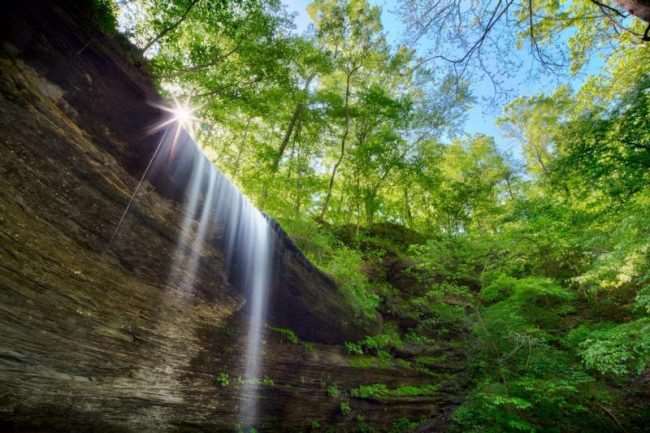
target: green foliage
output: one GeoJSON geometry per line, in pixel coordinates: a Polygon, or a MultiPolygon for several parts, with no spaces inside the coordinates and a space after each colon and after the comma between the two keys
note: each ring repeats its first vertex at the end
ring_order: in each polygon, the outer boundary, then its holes
{"type": "Polygon", "coordinates": [[[407,397],[428,396],[435,395],[438,391],[438,386],[433,384],[427,384],[415,386],[402,386],[397,388],[391,389],[384,384],[373,384],[369,385],[362,385],[350,391],[350,395],[355,398],[364,399],[377,399],[394,398],[407,397]]]}
{"type": "Polygon", "coordinates": [[[650,100],[650,75],[646,77],[627,93],[613,109],[598,108],[584,115],[577,117],[562,128],[562,134],[556,138],[555,142],[558,147],[558,156],[554,163],[555,176],[563,178],[555,181],[569,183],[571,187],[583,191],[597,189],[614,198],[629,197],[637,193],[645,187],[650,179],[648,173],[650,166],[650,100]]]}
{"type": "Polygon", "coordinates": [[[348,416],[352,411],[349,400],[342,400],[339,405],[339,412],[344,416],[348,416]]]}
{"type": "Polygon", "coordinates": [[[363,355],[364,352],[363,347],[361,343],[351,342],[345,342],[344,346],[348,354],[353,355],[363,355]]]}
{"type": "Polygon", "coordinates": [[[366,353],[370,352],[379,355],[388,351],[393,348],[399,348],[402,344],[400,335],[397,329],[386,324],[382,333],[374,336],[365,337],[362,341],[362,345],[366,353]]]}
{"type": "Polygon", "coordinates": [[[589,431],[603,427],[603,420],[596,416],[580,418],[588,412],[592,401],[604,398],[601,389],[582,367],[577,356],[565,347],[575,350],[576,336],[562,341],[562,337],[570,328],[569,316],[575,313],[575,294],[550,279],[534,277],[516,278],[500,275],[481,291],[481,299],[488,303],[479,314],[474,330],[481,351],[474,361],[484,377],[453,417],[463,431],[512,432],[537,432],[574,431],[578,425],[589,431]]]}
{"type": "Polygon", "coordinates": [[[327,391],[328,396],[332,398],[339,398],[341,394],[341,393],[339,389],[336,384],[331,384],[333,385],[328,386],[327,391]]]}
{"type": "Polygon", "coordinates": [[[500,275],[497,279],[490,284],[480,290],[480,299],[486,303],[490,304],[502,301],[508,298],[514,293],[517,280],[506,275],[500,275]]]}
{"type": "Polygon", "coordinates": [[[381,396],[385,396],[389,391],[388,387],[384,384],[375,384],[371,385],[363,385],[350,391],[351,396],[357,398],[361,398],[365,399],[372,398],[377,398],[381,396]]]}
{"type": "Polygon", "coordinates": [[[546,339],[546,331],[554,331],[561,326],[563,316],[572,312],[574,308],[571,303],[576,298],[574,294],[551,280],[534,277],[530,277],[518,280],[507,280],[513,292],[505,299],[486,308],[483,314],[485,322],[478,325],[477,332],[495,333],[495,335],[502,335],[504,331],[514,335],[514,332],[524,333],[535,339],[546,339]],[[505,328],[501,329],[504,324],[507,324],[505,328]]]}
{"type": "Polygon", "coordinates": [[[351,355],[349,359],[350,366],[356,368],[389,368],[394,366],[394,360],[388,357],[384,357],[365,355],[351,355]]]}
{"type": "Polygon", "coordinates": [[[650,285],[640,290],[637,295],[635,301],[635,305],[636,309],[650,315],[650,285]]]}
{"type": "Polygon", "coordinates": [[[381,359],[388,359],[391,357],[390,350],[401,347],[403,343],[399,331],[388,323],[384,328],[383,332],[374,336],[366,336],[363,340],[356,342],[345,342],[346,351],[351,355],[357,355],[372,354],[381,359]]]}
{"type": "Polygon", "coordinates": [[[485,382],[476,387],[465,403],[455,412],[454,418],[465,432],[548,432],[581,431],[580,427],[590,431],[596,431],[607,426],[607,421],[598,415],[590,412],[589,406],[593,400],[587,396],[593,379],[579,374],[562,378],[549,378],[545,379],[528,377],[522,377],[506,384],[495,382],[485,382]]]}
{"type": "Polygon", "coordinates": [[[359,253],[353,250],[344,247],[340,247],[334,251],[330,257],[328,262],[320,267],[325,271],[329,273],[339,285],[340,289],[352,305],[356,307],[362,317],[373,317],[377,308],[379,300],[378,296],[372,292],[372,287],[365,276],[362,271],[363,260],[359,253]]]}
{"type": "Polygon", "coordinates": [[[650,365],[650,319],[644,318],[604,329],[595,330],[580,343],[580,354],[586,366],[604,374],[610,374],[620,376],[643,373],[650,365]]]}
{"type": "Polygon", "coordinates": [[[216,383],[222,387],[226,387],[231,384],[230,383],[230,376],[226,371],[219,373],[215,379],[216,383]]]}
{"type": "MultiPolygon", "coordinates": [[[[473,304],[473,296],[467,288],[445,283],[433,285],[423,296],[411,297],[403,308],[402,313],[419,321],[417,331],[422,332],[436,330],[439,335],[449,332],[453,332],[465,327],[467,316],[467,308],[473,304]]],[[[405,336],[408,342],[416,344],[429,344],[429,340],[414,330],[405,336]]]]}
{"type": "Polygon", "coordinates": [[[291,329],[285,328],[272,327],[271,330],[279,335],[282,341],[286,343],[293,344],[299,344],[300,342],[298,337],[291,329]]]}

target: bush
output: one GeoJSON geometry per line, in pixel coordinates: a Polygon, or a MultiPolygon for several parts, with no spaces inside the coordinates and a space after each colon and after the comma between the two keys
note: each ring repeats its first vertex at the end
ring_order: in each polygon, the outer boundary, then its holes
{"type": "Polygon", "coordinates": [[[480,296],[481,300],[488,304],[490,304],[502,301],[510,296],[514,292],[517,279],[501,274],[496,280],[486,287],[482,288],[480,292],[480,296]]]}
{"type": "Polygon", "coordinates": [[[529,376],[522,376],[505,384],[491,381],[480,383],[453,415],[454,421],[458,423],[463,433],[482,433],[486,432],[503,433],[519,433],[523,432],[538,433],[566,432],[588,431],[607,431],[608,421],[595,413],[590,413],[588,406],[598,397],[589,391],[594,379],[569,368],[563,376],[542,378],[529,376]]]}
{"type": "Polygon", "coordinates": [[[646,314],[650,314],[650,285],[640,290],[637,295],[635,299],[635,309],[646,314]]]}
{"type": "Polygon", "coordinates": [[[605,329],[596,330],[580,343],[580,354],[586,366],[601,373],[619,376],[631,374],[642,374],[650,365],[650,319],[645,318],[605,329]]]}

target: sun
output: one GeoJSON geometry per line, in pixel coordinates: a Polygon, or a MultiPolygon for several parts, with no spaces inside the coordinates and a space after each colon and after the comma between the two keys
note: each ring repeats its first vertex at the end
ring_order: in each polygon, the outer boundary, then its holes
{"type": "Polygon", "coordinates": [[[183,126],[189,125],[190,122],[197,119],[193,116],[194,109],[188,106],[184,105],[178,105],[170,110],[174,120],[183,126]]]}
{"type": "Polygon", "coordinates": [[[193,124],[199,120],[195,115],[196,108],[189,104],[189,97],[185,102],[181,102],[174,97],[174,106],[169,108],[165,107],[164,109],[170,113],[172,117],[169,119],[169,123],[177,123],[181,127],[190,130],[192,129],[193,124]]]}
{"type": "Polygon", "coordinates": [[[191,134],[192,134],[195,124],[200,123],[200,119],[196,115],[198,108],[191,105],[189,98],[182,102],[174,97],[173,100],[173,105],[169,106],[158,104],[151,104],[170,115],[152,128],[153,132],[171,125],[176,125],[178,129],[184,129],[191,134]]]}

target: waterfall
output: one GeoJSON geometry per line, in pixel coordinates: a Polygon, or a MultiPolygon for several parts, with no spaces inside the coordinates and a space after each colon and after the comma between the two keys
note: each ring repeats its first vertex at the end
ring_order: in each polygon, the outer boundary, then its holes
{"type": "Polygon", "coordinates": [[[271,256],[272,252],[270,228],[266,220],[257,209],[247,204],[242,215],[245,235],[241,245],[248,258],[244,263],[245,275],[245,287],[249,287],[250,317],[248,323],[244,383],[241,395],[244,399],[240,411],[240,419],[243,426],[251,426],[255,424],[257,412],[257,397],[261,374],[261,340],[271,276],[271,256]]]}
{"type": "MultiPolygon", "coordinates": [[[[274,232],[265,216],[250,203],[239,191],[206,157],[192,138],[178,125],[170,125],[163,130],[160,141],[127,208],[126,214],[145,177],[164,177],[183,184],[183,217],[178,241],[168,279],[169,285],[177,287],[185,294],[192,294],[194,279],[199,268],[201,247],[204,242],[213,240],[215,230],[224,252],[226,271],[231,282],[243,290],[246,299],[247,327],[246,349],[242,359],[244,374],[241,384],[239,417],[241,426],[246,429],[254,428],[257,418],[257,404],[262,366],[262,336],[272,275],[272,260],[274,232]]],[[[120,221],[113,237],[117,235],[120,221]]]]}

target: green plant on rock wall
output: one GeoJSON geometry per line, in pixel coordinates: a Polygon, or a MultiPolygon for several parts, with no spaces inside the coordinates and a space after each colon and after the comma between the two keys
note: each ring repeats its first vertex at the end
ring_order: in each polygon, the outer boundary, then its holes
{"type": "Polygon", "coordinates": [[[339,405],[339,410],[340,414],[344,416],[348,416],[352,411],[350,403],[348,400],[342,400],[339,405]]]}
{"type": "Polygon", "coordinates": [[[409,397],[428,396],[435,395],[438,391],[438,386],[434,384],[410,385],[391,388],[384,384],[371,384],[369,385],[362,385],[350,391],[350,395],[355,398],[364,399],[379,399],[392,398],[409,397]]]}
{"type": "Polygon", "coordinates": [[[333,384],[328,386],[327,391],[328,396],[332,398],[338,398],[341,396],[341,392],[337,386],[336,384],[333,384]]]}
{"type": "Polygon", "coordinates": [[[364,353],[363,347],[360,343],[347,341],[346,343],[345,341],[345,348],[347,353],[351,355],[363,355],[364,353]]]}
{"type": "Polygon", "coordinates": [[[374,336],[368,336],[359,341],[353,342],[345,342],[345,348],[348,354],[353,355],[373,354],[381,358],[386,359],[391,357],[390,352],[391,350],[400,348],[403,344],[402,338],[399,331],[395,325],[391,323],[385,325],[382,333],[374,336]]]}
{"type": "Polygon", "coordinates": [[[295,332],[288,328],[272,327],[271,326],[271,330],[280,336],[281,341],[284,343],[295,344],[299,344],[300,341],[298,337],[295,332]]]}
{"type": "Polygon", "coordinates": [[[230,377],[228,373],[224,371],[216,375],[215,382],[222,387],[226,387],[231,384],[230,383],[230,377]]]}

